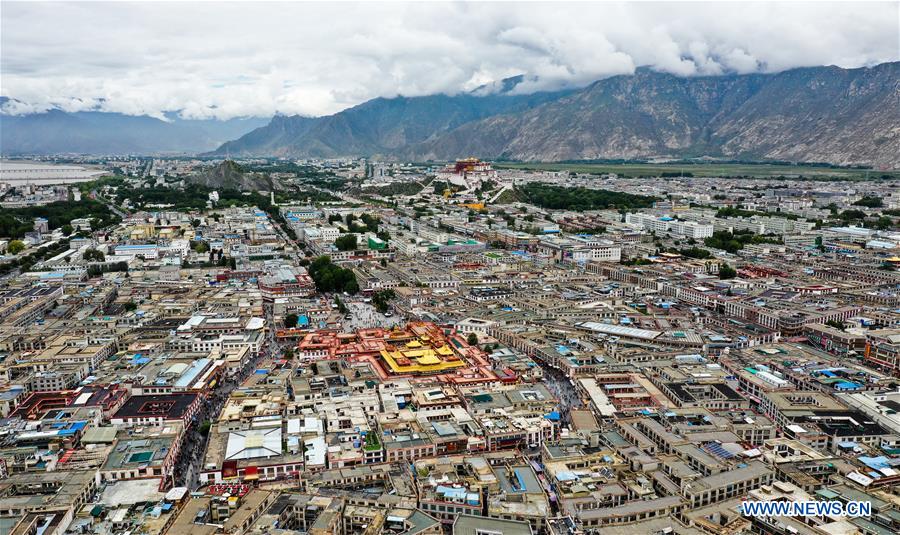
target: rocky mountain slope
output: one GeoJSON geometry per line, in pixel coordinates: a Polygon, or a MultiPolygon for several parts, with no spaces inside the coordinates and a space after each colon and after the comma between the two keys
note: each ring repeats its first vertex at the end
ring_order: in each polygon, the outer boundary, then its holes
{"type": "Polygon", "coordinates": [[[468,156],[534,161],[706,156],[751,160],[781,160],[900,167],[900,63],[889,63],[870,68],[844,69],[833,67],[801,68],[773,74],[730,75],[683,78],[642,68],[632,75],[614,76],[573,92],[511,95],[509,89],[485,97],[478,91],[466,95],[376,99],[337,114],[321,118],[277,117],[268,125],[218,149],[215,154],[294,156],[301,157],[383,156],[414,160],[446,160],[468,156]]]}
{"type": "Polygon", "coordinates": [[[529,109],[562,96],[569,92],[543,92],[521,95],[510,94],[523,78],[515,77],[502,81],[499,91],[482,96],[486,88],[479,88],[471,93],[453,96],[437,95],[416,97],[377,98],[333,115],[315,118],[296,116],[276,116],[267,126],[259,128],[232,142],[226,143],[209,155],[251,155],[329,157],[390,154],[472,121],[503,113],[512,113],[529,109]]]}
{"type": "Polygon", "coordinates": [[[642,68],[632,74],[603,79],[578,90],[517,94],[524,77],[512,77],[461,95],[378,98],[332,115],[320,117],[278,116],[271,119],[236,119],[229,121],[192,121],[172,117],[167,120],[99,112],[68,113],[58,110],[26,116],[0,115],[0,154],[59,153],[118,154],[193,153],[207,151],[214,156],[349,157],[368,156],[414,160],[448,160],[466,156],[529,161],[711,157],[744,160],[774,160],[872,165],[881,168],[900,168],[900,62],[865,68],[812,67],[769,74],[726,75],[683,78],[642,68]]]}
{"type": "Polygon", "coordinates": [[[282,189],[281,184],[277,181],[273,181],[268,174],[248,172],[238,164],[230,160],[225,160],[214,167],[191,176],[187,179],[188,183],[194,184],[211,188],[245,191],[268,191],[282,189]]]}
{"type": "Polygon", "coordinates": [[[490,158],[544,161],[582,159],[714,156],[732,159],[825,162],[840,164],[870,164],[886,167],[900,167],[900,62],[867,69],[846,70],[835,67],[798,69],[770,75],[736,75],[712,77],[680,78],[643,69],[631,76],[619,76],[600,81],[572,95],[518,114],[492,117],[470,123],[404,151],[403,156],[415,159],[446,159],[468,154],[490,158]]]}

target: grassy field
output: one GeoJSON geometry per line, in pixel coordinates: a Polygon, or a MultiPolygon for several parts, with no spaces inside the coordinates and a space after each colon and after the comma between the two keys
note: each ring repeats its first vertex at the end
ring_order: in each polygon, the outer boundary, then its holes
{"type": "Polygon", "coordinates": [[[900,171],[888,171],[771,164],[732,164],[728,163],[690,164],[660,164],[626,163],[622,164],[586,163],[512,163],[496,162],[493,167],[504,169],[519,169],[561,171],[598,174],[615,173],[623,177],[660,177],[663,173],[680,175],[689,173],[696,177],[773,178],[783,177],[792,179],[799,178],[811,180],[852,180],[879,179],[886,176],[892,179],[900,179],[900,171]]]}

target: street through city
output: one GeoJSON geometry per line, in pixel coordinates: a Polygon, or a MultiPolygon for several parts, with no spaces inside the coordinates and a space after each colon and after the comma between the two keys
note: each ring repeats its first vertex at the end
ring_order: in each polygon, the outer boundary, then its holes
{"type": "Polygon", "coordinates": [[[559,409],[561,420],[561,425],[570,425],[571,421],[571,410],[583,408],[583,402],[581,397],[571,381],[572,380],[559,370],[545,363],[539,359],[534,358],[543,371],[543,383],[548,389],[559,401],[559,409]]]}
{"type": "MultiPolygon", "coordinates": [[[[201,426],[205,420],[214,426],[225,403],[233,391],[256,370],[257,365],[271,355],[283,355],[283,346],[274,338],[274,329],[268,329],[266,333],[266,342],[257,356],[251,358],[239,372],[232,376],[225,375],[207,396],[206,401],[185,431],[186,435],[174,472],[177,486],[186,486],[193,491],[199,488],[199,475],[203,468],[202,464],[205,455],[209,433],[201,433],[201,426]]],[[[270,305],[265,305],[267,322],[272,323],[272,311],[270,305]]]]}

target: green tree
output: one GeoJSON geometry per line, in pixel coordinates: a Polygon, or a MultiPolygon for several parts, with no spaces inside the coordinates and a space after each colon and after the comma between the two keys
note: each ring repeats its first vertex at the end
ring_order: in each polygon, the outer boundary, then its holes
{"type": "Polygon", "coordinates": [[[368,232],[377,232],[380,223],[380,219],[376,216],[369,214],[362,214],[361,219],[365,225],[368,232]]]}
{"type": "Polygon", "coordinates": [[[60,201],[41,206],[30,206],[0,210],[0,236],[8,236],[12,238],[18,238],[32,230],[32,223],[35,218],[40,217],[46,218],[50,229],[57,229],[77,218],[90,218],[94,227],[102,228],[120,220],[108,206],[101,202],[88,198],[79,201],[60,201]]]}
{"type": "Polygon", "coordinates": [[[383,313],[387,311],[389,306],[389,302],[396,297],[394,290],[390,289],[382,290],[375,293],[372,298],[372,301],[377,311],[383,313]]]}
{"type": "Polygon", "coordinates": [[[359,292],[359,286],[355,275],[352,270],[344,270],[344,272],[349,272],[349,277],[346,281],[343,286],[343,290],[351,295],[359,292]]]}
{"type": "Polygon", "coordinates": [[[478,337],[476,333],[473,332],[468,335],[467,339],[467,343],[471,346],[476,346],[478,343],[478,337]]]}
{"type": "Polygon", "coordinates": [[[83,260],[88,261],[105,262],[105,257],[104,253],[96,249],[87,249],[83,254],[83,260]]]}
{"type": "Polygon", "coordinates": [[[845,210],[838,215],[839,218],[844,221],[862,220],[866,217],[865,213],[859,210],[845,210]]]}
{"type": "Polygon", "coordinates": [[[876,220],[871,223],[867,222],[866,226],[870,228],[874,228],[880,230],[886,230],[890,229],[893,225],[893,220],[889,217],[885,216],[881,216],[876,220]]]}
{"type": "Polygon", "coordinates": [[[711,257],[712,255],[708,250],[696,247],[691,248],[678,250],[677,252],[682,255],[690,258],[701,259],[706,259],[711,257]]]}
{"type": "Polygon", "coordinates": [[[71,235],[74,229],[73,228],[70,224],[63,224],[61,228],[62,233],[66,236],[67,236],[71,235]]]}
{"type": "Polygon", "coordinates": [[[23,251],[26,247],[23,241],[19,240],[12,240],[7,246],[7,253],[12,255],[16,255],[23,251]]]}
{"type": "Polygon", "coordinates": [[[339,251],[347,251],[356,250],[357,246],[357,238],[356,234],[344,234],[335,240],[335,244],[339,251]]]}
{"type": "Polygon", "coordinates": [[[870,196],[865,196],[860,199],[854,202],[853,205],[866,207],[873,208],[879,208],[883,206],[882,198],[878,197],[870,196]]]}
{"type": "Polygon", "coordinates": [[[292,313],[285,316],[284,320],[284,324],[286,328],[295,328],[298,322],[298,318],[297,314],[292,313]]]}
{"type": "Polygon", "coordinates": [[[342,291],[350,294],[354,294],[358,292],[359,288],[355,273],[350,269],[342,268],[332,263],[328,255],[319,256],[309,264],[308,271],[316,284],[317,291],[326,292],[342,291]]]}
{"type": "Polygon", "coordinates": [[[736,277],[737,273],[735,269],[730,266],[726,263],[721,263],[719,269],[718,274],[720,279],[725,280],[732,279],[736,277]]]}

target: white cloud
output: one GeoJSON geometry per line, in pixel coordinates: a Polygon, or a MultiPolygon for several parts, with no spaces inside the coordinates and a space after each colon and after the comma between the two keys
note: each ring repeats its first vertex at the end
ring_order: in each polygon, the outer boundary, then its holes
{"type": "Polygon", "coordinates": [[[580,3],[567,4],[463,3],[358,4],[260,3],[4,3],[0,27],[0,94],[17,100],[4,110],[22,112],[59,107],[67,110],[94,109],[160,116],[165,111],[178,110],[190,117],[270,116],[275,113],[318,115],[332,113],[375,97],[461,92],[516,74],[529,75],[519,92],[579,85],[646,66],[684,76],[783,70],[792,67],[831,64],[854,68],[898,59],[898,3],[580,3]]]}

